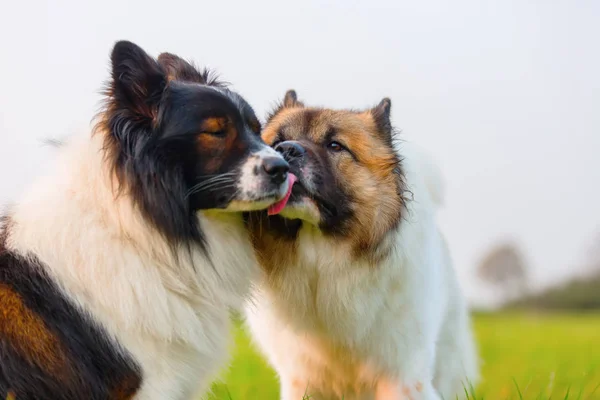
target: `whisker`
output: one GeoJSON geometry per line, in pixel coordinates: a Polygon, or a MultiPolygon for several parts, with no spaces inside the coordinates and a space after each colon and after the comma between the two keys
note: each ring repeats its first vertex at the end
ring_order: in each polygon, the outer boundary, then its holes
{"type": "Polygon", "coordinates": [[[189,188],[186,195],[189,195],[190,193],[199,191],[216,184],[223,183],[233,183],[231,176],[235,175],[227,176],[225,174],[215,175],[214,177],[201,182],[189,188]]]}
{"type": "Polygon", "coordinates": [[[201,191],[212,192],[216,191],[217,190],[221,190],[235,186],[235,182],[229,182],[226,181],[222,182],[214,182],[211,184],[198,187],[194,187],[189,190],[186,194],[186,198],[193,194],[195,194],[201,191]]]}
{"type": "Polygon", "coordinates": [[[226,176],[230,176],[237,175],[237,172],[227,172],[225,173],[217,174],[201,175],[197,175],[196,178],[208,178],[226,176]]]}

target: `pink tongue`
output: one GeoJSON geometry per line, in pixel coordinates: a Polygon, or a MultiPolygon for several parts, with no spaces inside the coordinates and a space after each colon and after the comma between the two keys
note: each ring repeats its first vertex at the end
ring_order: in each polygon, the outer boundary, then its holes
{"type": "Polygon", "coordinates": [[[279,214],[283,210],[287,203],[291,195],[292,189],[294,184],[297,180],[297,178],[293,173],[288,173],[288,189],[286,194],[283,199],[275,203],[268,208],[268,215],[274,215],[279,214]]]}

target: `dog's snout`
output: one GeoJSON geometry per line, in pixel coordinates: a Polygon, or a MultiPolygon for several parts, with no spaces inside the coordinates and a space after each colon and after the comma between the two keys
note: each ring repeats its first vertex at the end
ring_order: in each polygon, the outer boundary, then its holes
{"type": "Polygon", "coordinates": [[[262,167],[265,172],[269,175],[273,183],[280,184],[286,180],[289,169],[289,165],[283,158],[279,157],[267,157],[262,160],[262,167]]]}
{"type": "Polygon", "coordinates": [[[275,146],[275,150],[280,153],[289,161],[290,159],[301,158],[306,152],[305,148],[297,141],[284,141],[275,146]]]}

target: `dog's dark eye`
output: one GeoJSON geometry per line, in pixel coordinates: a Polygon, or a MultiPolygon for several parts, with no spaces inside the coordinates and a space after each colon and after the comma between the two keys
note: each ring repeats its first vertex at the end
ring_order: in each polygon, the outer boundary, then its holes
{"type": "Polygon", "coordinates": [[[340,152],[345,150],[345,147],[338,142],[334,141],[332,141],[328,143],[327,148],[331,151],[336,152],[340,152]]]}
{"type": "Polygon", "coordinates": [[[227,132],[226,130],[217,130],[219,131],[209,132],[204,132],[212,136],[221,137],[222,137],[226,136],[227,132]]]}

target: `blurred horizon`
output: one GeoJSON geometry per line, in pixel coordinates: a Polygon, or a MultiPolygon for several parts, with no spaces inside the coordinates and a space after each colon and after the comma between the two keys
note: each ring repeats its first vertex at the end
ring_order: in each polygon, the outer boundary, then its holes
{"type": "Polygon", "coordinates": [[[221,2],[201,3],[109,0],[91,4],[71,0],[35,1],[31,3],[12,3],[0,26],[3,61],[0,70],[6,79],[0,97],[0,205],[13,201],[52,160],[53,148],[42,145],[42,140],[89,132],[89,124],[98,109],[102,85],[109,77],[109,51],[116,40],[132,40],[154,56],[165,50],[214,69],[252,104],[260,118],[292,87],[306,104],[350,108],[368,108],[387,96],[392,99],[393,124],[402,131],[403,138],[423,146],[438,161],[445,177],[447,197],[440,219],[466,294],[474,305],[492,304],[498,297],[476,279],[476,268],[488,252],[502,243],[513,243],[521,250],[533,290],[585,273],[595,240],[600,242],[600,159],[596,153],[600,146],[600,54],[598,50],[600,3],[591,1],[507,2],[485,3],[473,0],[414,2],[379,0],[366,3],[337,1],[285,4],[273,0],[244,3],[221,2]]]}

